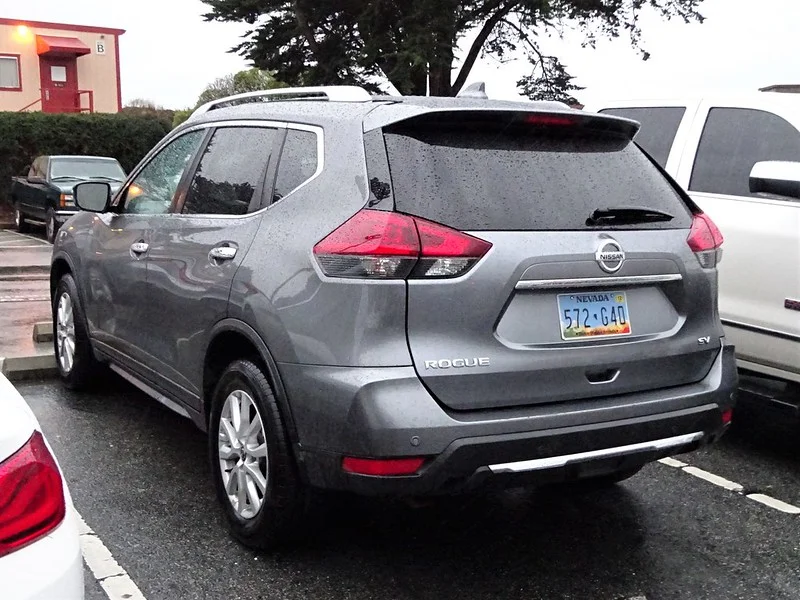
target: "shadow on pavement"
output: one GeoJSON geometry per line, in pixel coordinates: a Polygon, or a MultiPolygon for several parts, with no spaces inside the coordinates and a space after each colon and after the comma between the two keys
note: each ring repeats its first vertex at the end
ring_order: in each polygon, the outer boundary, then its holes
{"type": "Polygon", "coordinates": [[[21,390],[32,402],[46,432],[64,431],[52,440],[76,500],[87,521],[115,552],[149,598],[215,598],[236,581],[238,598],[461,598],[494,597],[537,598],[585,598],[587,589],[597,589],[596,598],[618,598],[618,590],[629,590],[633,597],[653,559],[642,547],[647,533],[635,493],[622,486],[583,495],[552,491],[518,490],[441,499],[422,509],[394,501],[335,496],[311,517],[311,533],[304,542],[272,554],[253,553],[231,540],[210,484],[205,437],[186,419],[179,418],[114,376],[102,393],[82,394],[68,392],[56,384],[26,384],[21,390]]]}

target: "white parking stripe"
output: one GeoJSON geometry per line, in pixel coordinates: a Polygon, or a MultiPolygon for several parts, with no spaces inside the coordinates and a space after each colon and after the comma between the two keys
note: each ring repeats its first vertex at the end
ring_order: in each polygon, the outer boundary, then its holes
{"type": "Polygon", "coordinates": [[[680,461],[673,458],[668,457],[659,460],[658,462],[671,467],[678,468],[682,468],[688,466],[688,464],[680,461]]]}
{"type": "Polygon", "coordinates": [[[108,549],[78,513],[77,515],[82,553],[85,562],[103,589],[110,600],[146,600],[142,593],[126,572],[117,562],[108,549]]]}
{"type": "Polygon", "coordinates": [[[683,471],[725,489],[739,493],[743,492],[744,486],[698,468],[696,467],[688,466],[683,468],[683,471]]]}
{"type": "Polygon", "coordinates": [[[792,514],[800,514],[800,508],[794,506],[766,495],[757,493],[746,495],[750,499],[759,502],[767,506],[785,513],[792,514]]]}
{"type": "Polygon", "coordinates": [[[760,493],[756,493],[746,494],[742,485],[704,470],[689,465],[673,458],[665,458],[658,461],[658,462],[667,466],[679,469],[695,477],[699,478],[730,491],[737,493],[771,508],[789,514],[796,515],[800,515],[800,508],[782,501],[760,493]]]}

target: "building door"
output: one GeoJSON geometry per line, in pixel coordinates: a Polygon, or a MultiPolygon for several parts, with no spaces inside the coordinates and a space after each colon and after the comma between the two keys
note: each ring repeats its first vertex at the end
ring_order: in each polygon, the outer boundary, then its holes
{"type": "Polygon", "coordinates": [[[42,111],[48,113],[80,112],[80,100],[78,92],[77,61],[76,56],[54,57],[39,56],[40,64],[42,95],[42,111]]]}

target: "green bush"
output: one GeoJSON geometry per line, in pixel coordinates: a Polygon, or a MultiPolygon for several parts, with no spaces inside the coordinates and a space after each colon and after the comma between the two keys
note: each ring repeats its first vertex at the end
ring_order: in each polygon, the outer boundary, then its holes
{"type": "Polygon", "coordinates": [[[164,119],[145,116],[122,114],[60,114],[0,112],[0,202],[8,201],[12,176],[26,175],[26,169],[37,155],[91,155],[115,157],[128,173],[152,147],[168,133],[171,124],[167,124],[164,119]]]}

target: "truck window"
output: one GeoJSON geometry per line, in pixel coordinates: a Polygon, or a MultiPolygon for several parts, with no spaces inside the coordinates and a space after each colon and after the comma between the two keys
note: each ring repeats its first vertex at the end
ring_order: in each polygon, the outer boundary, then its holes
{"type": "Polygon", "coordinates": [[[749,175],[755,163],[762,161],[800,161],[800,132],[783,118],[769,112],[752,109],[726,108],[713,108],[709,113],[699,144],[689,187],[692,191],[741,196],[757,196],[749,191],[749,175]]]}
{"type": "Polygon", "coordinates": [[[599,112],[631,119],[639,122],[641,127],[634,140],[664,168],[666,165],[675,136],[685,113],[685,107],[643,107],[641,108],[618,108],[604,109],[599,112]]]}

